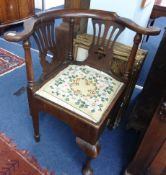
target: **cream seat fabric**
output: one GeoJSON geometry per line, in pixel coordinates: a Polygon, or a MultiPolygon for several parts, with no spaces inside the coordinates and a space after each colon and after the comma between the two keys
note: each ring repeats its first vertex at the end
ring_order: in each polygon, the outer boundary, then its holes
{"type": "Polygon", "coordinates": [[[109,75],[101,71],[95,69],[91,67],[83,65],[82,66],[76,65],[70,65],[62,71],[49,81],[36,92],[35,95],[38,95],[64,107],[78,114],[83,117],[88,119],[96,123],[99,122],[102,116],[118,92],[122,87],[124,83],[118,81],[109,75]]]}

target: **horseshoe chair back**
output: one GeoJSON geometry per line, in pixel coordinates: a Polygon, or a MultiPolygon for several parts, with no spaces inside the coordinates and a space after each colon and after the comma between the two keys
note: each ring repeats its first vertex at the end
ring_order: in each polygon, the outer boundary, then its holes
{"type": "Polygon", "coordinates": [[[116,13],[98,10],[79,10],[72,9],[68,10],[54,10],[39,14],[29,19],[25,20],[24,25],[24,31],[16,33],[8,32],[4,35],[6,40],[14,42],[23,41],[23,45],[25,53],[26,68],[28,85],[27,89],[30,113],[32,116],[34,131],[36,141],[39,141],[39,113],[42,111],[52,114],[69,125],[75,134],[77,143],[87,156],[88,158],[83,169],[83,174],[92,174],[92,169],[90,166],[90,159],[96,158],[99,153],[100,148],[99,139],[109,119],[109,115],[115,108],[119,108],[124,95],[124,92],[132,75],[132,69],[138,47],[143,35],[156,35],[161,31],[156,28],[143,28],[130,20],[119,16],[116,13]],[[126,28],[130,29],[136,33],[133,39],[133,44],[130,55],[127,62],[124,74],[122,77],[117,77],[111,69],[111,65],[114,61],[113,52],[115,42],[119,36],[123,33],[126,28]],[[73,47],[74,39],[79,29],[79,22],[86,19],[92,25],[93,31],[93,39],[88,54],[87,59],[83,61],[78,61],[74,59],[73,52],[73,47]],[[30,37],[33,37],[37,45],[39,52],[39,62],[41,66],[42,72],[39,79],[34,79],[34,66],[31,51],[30,37]],[[55,22],[60,19],[66,20],[66,26],[69,30],[67,40],[57,40],[58,27],[55,22]],[[68,48],[63,50],[66,53],[61,55],[58,51],[58,46],[59,42],[68,42],[68,48]]]}

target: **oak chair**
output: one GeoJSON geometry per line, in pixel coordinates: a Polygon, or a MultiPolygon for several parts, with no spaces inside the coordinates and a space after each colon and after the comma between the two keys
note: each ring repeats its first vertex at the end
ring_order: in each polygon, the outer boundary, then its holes
{"type": "Polygon", "coordinates": [[[161,31],[156,28],[143,28],[128,19],[119,17],[117,13],[97,10],[77,10],[71,9],[67,10],[50,11],[39,14],[29,19],[24,22],[24,31],[18,33],[12,32],[8,32],[4,35],[6,40],[14,42],[23,41],[23,45],[25,52],[25,56],[26,66],[28,85],[27,89],[30,113],[33,121],[34,133],[35,140],[38,142],[40,138],[39,131],[39,112],[47,112],[54,115],[69,125],[76,135],[76,142],[87,156],[87,160],[81,172],[85,175],[90,175],[94,173],[90,165],[90,160],[96,158],[100,150],[99,138],[105,127],[109,119],[109,114],[116,109],[120,108],[124,95],[125,90],[131,77],[132,68],[135,58],[137,50],[143,34],[146,35],[156,35],[161,31]],[[123,77],[118,77],[114,75],[110,68],[114,59],[112,55],[113,51],[113,46],[119,35],[123,32],[126,27],[136,32],[133,45],[126,67],[123,77]],[[83,61],[74,60],[73,55],[73,40],[79,30],[79,22],[83,18],[88,18],[93,27],[93,40],[90,47],[87,59],[83,61]],[[38,80],[34,79],[33,59],[31,58],[30,41],[30,36],[33,36],[37,44],[39,51],[39,58],[42,69],[42,74],[38,80]],[[60,18],[64,18],[67,24],[66,27],[69,28],[68,38],[63,41],[58,39],[58,29],[55,25],[55,21],[60,18]],[[58,42],[68,42],[68,49],[63,51],[66,53],[61,56],[58,51],[58,42]],[[48,60],[48,53],[52,55],[51,60],[48,60]]]}

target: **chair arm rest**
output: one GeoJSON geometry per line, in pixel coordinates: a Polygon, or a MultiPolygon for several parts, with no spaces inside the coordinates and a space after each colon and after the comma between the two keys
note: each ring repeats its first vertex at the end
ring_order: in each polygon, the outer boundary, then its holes
{"type": "MultiPolygon", "coordinates": [[[[35,24],[46,20],[47,22],[47,18],[51,19],[62,16],[62,17],[66,17],[68,16],[64,13],[63,15],[64,10],[58,10],[60,11],[46,12],[48,13],[39,14],[24,21],[24,31],[20,32],[7,32],[4,34],[4,38],[8,41],[15,42],[22,41],[28,39],[29,36],[33,33],[35,24]],[[50,13],[50,17],[49,15],[50,13]]],[[[131,20],[130,19],[117,16],[116,15],[115,13],[111,13],[105,12],[106,17],[104,18],[107,19],[111,17],[118,23],[125,26],[134,31],[141,34],[148,35],[157,35],[160,33],[160,29],[156,27],[151,27],[145,28],[147,27],[142,27],[137,24],[131,20]]],[[[83,16],[83,12],[85,13],[85,16],[90,17],[90,13],[87,14],[87,11],[84,11],[82,10],[80,14],[82,16],[83,16]]],[[[99,16],[97,16],[100,11],[99,12],[95,10],[93,10],[93,12],[97,17],[99,16]]],[[[73,14],[76,10],[74,12],[71,10],[68,10],[66,13],[71,11],[72,17],[76,17],[73,14]]],[[[92,13],[92,9],[90,12],[92,13]]]]}
{"type": "Polygon", "coordinates": [[[13,31],[9,31],[5,33],[4,34],[4,39],[6,39],[8,41],[12,42],[16,42],[23,41],[29,38],[29,37],[33,32],[34,25],[36,21],[36,19],[37,18],[34,17],[30,18],[24,21],[24,26],[23,24],[24,30],[20,32],[13,31]]]}
{"type": "Polygon", "coordinates": [[[118,22],[126,26],[132,30],[138,33],[146,35],[158,35],[160,32],[161,31],[160,28],[156,27],[151,27],[145,28],[147,27],[142,27],[137,24],[131,20],[127,18],[119,17],[118,20],[118,22]]]}

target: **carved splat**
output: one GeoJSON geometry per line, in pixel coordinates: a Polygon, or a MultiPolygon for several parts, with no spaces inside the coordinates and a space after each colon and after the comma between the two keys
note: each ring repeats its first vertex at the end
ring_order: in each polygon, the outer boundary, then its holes
{"type": "Polygon", "coordinates": [[[55,30],[54,21],[50,22],[44,24],[46,25],[41,24],[37,26],[35,32],[34,31],[33,36],[35,40],[40,52],[43,53],[47,51],[48,49],[52,50],[56,45],[55,36],[55,30]]]}
{"type": "Polygon", "coordinates": [[[41,24],[37,26],[35,32],[34,31],[33,36],[34,38],[36,43],[39,50],[39,52],[40,62],[43,69],[43,75],[45,75],[51,71],[54,66],[55,61],[57,61],[56,52],[56,45],[55,28],[54,21],[50,21],[52,22],[45,23],[45,25],[41,24]]]}
{"type": "MultiPolygon", "coordinates": [[[[89,51],[90,59],[96,59],[99,61],[104,62],[102,61],[106,62],[105,66],[106,66],[105,68],[110,71],[110,67],[112,58],[112,52],[114,44],[118,37],[123,31],[125,28],[125,27],[112,21],[102,21],[97,19],[93,19],[92,21],[93,29],[93,38],[91,46],[89,51]]],[[[90,60],[87,61],[91,62],[90,60]]]]}

